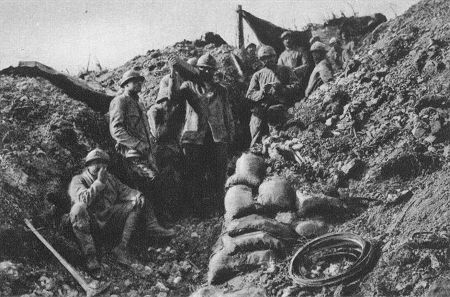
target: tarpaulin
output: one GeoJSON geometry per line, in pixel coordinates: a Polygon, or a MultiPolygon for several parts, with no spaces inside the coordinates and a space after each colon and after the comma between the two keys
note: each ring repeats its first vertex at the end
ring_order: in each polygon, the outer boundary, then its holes
{"type": "MultiPolygon", "coordinates": [[[[254,32],[259,41],[263,44],[271,46],[274,48],[278,55],[284,51],[284,47],[282,41],[280,37],[283,32],[289,30],[273,24],[265,20],[259,18],[244,10],[241,10],[237,13],[241,13],[243,17],[254,32]]],[[[309,48],[309,39],[311,38],[311,34],[310,30],[302,31],[297,31],[291,30],[293,33],[294,42],[299,46],[303,46],[309,48]]]]}

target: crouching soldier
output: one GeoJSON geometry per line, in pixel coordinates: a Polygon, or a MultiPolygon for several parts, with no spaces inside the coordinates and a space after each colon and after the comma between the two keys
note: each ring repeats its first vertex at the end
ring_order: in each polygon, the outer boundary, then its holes
{"type": "Polygon", "coordinates": [[[123,184],[114,176],[107,172],[109,157],[107,153],[99,149],[94,149],[85,157],[85,168],[82,173],[73,177],[68,190],[71,199],[72,205],[70,213],[70,219],[73,230],[81,246],[82,251],[86,258],[87,269],[90,271],[97,271],[101,268],[96,258],[96,249],[93,237],[93,232],[99,235],[114,234],[121,234],[120,243],[114,248],[112,252],[117,258],[118,262],[127,265],[131,264],[127,249],[128,243],[136,227],[138,217],[144,204],[144,197],[142,193],[123,184]]]}
{"type": "Polygon", "coordinates": [[[305,97],[309,97],[315,90],[319,88],[322,84],[330,82],[333,78],[333,72],[331,64],[327,57],[327,50],[325,44],[319,42],[315,42],[311,47],[311,51],[313,59],[316,65],[313,71],[310,76],[309,80],[308,85],[305,91],[305,97]]]}
{"type": "Polygon", "coordinates": [[[130,179],[134,186],[144,193],[146,200],[143,211],[146,219],[146,231],[149,236],[160,236],[169,237],[175,234],[173,230],[162,228],[154,219],[154,211],[151,205],[150,198],[154,202],[158,202],[155,179],[158,173],[158,169],[154,160],[153,153],[151,149],[151,133],[146,113],[143,106],[140,104],[138,95],[141,90],[144,79],[138,71],[131,70],[124,73],[120,86],[125,90],[122,94],[117,96],[111,101],[109,110],[110,116],[110,132],[113,138],[116,142],[116,149],[121,153],[124,158],[130,179]]]}

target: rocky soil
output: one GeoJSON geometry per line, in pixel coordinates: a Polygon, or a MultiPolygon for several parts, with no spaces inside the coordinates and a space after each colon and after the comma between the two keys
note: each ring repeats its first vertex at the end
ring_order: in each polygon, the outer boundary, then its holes
{"type": "MultiPolygon", "coordinates": [[[[404,14],[382,25],[360,42],[360,47],[352,65],[331,84],[321,87],[313,96],[297,104],[291,111],[291,120],[284,130],[271,136],[257,150],[265,155],[269,168],[267,173],[285,176],[297,190],[313,193],[323,193],[337,197],[349,206],[347,213],[329,216],[330,232],[353,232],[377,244],[379,257],[374,269],[359,282],[351,286],[308,290],[296,286],[288,276],[289,259],[306,241],[300,240],[286,251],[286,257],[270,266],[239,276],[216,288],[206,286],[207,267],[211,248],[221,232],[222,218],[212,218],[204,220],[186,219],[176,222],[177,237],[169,242],[136,242],[133,247],[137,263],[132,270],[123,269],[110,258],[108,248],[102,250],[105,276],[112,284],[107,296],[187,296],[203,287],[197,296],[421,296],[449,287],[450,189],[450,82],[450,2],[443,0],[424,0],[413,6],[404,14]]],[[[81,160],[90,149],[99,146],[114,154],[105,116],[72,99],[43,79],[12,76],[0,76],[0,192],[0,296],[82,296],[82,290],[62,267],[23,226],[23,218],[32,216],[46,238],[78,268],[82,270],[79,252],[75,244],[57,233],[53,227],[39,222],[43,212],[51,206],[46,200],[58,200],[66,196],[65,190],[72,175],[80,170],[81,160]]],[[[165,61],[174,54],[187,58],[209,51],[218,58],[221,69],[217,77],[232,89],[233,109],[240,123],[241,140],[247,135],[248,107],[242,99],[254,61],[246,61],[240,52],[227,45],[198,47],[186,40],[164,50],[154,50],[133,59],[117,69],[99,74],[91,73],[84,78],[110,94],[117,92],[117,82],[124,71],[132,67],[141,68],[147,80],[144,86],[143,97],[149,107],[156,96],[159,81],[168,71],[165,61]],[[230,58],[231,51],[244,60],[245,77],[240,77],[230,58]]],[[[246,140],[235,144],[236,152],[246,147],[246,140]]],[[[114,158],[112,171],[120,176],[119,166],[114,158]]]]}

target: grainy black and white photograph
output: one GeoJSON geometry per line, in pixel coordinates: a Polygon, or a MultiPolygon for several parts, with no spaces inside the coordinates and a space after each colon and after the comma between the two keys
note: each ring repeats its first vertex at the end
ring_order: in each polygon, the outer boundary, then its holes
{"type": "Polygon", "coordinates": [[[450,0],[188,0],[0,0],[0,296],[31,297],[377,297],[405,296],[450,297],[450,0]]]}

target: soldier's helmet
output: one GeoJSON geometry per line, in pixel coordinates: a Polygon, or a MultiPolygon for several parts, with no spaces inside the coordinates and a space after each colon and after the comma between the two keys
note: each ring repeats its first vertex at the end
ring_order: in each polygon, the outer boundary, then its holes
{"type": "Polygon", "coordinates": [[[109,156],[104,150],[97,148],[89,152],[85,158],[85,165],[89,165],[91,163],[96,160],[101,160],[107,163],[110,161],[110,157],[109,156]]]}
{"type": "Polygon", "coordinates": [[[123,74],[122,78],[119,82],[120,87],[123,87],[128,82],[133,79],[144,81],[146,79],[139,73],[141,72],[132,69],[127,71],[123,74]]]}

